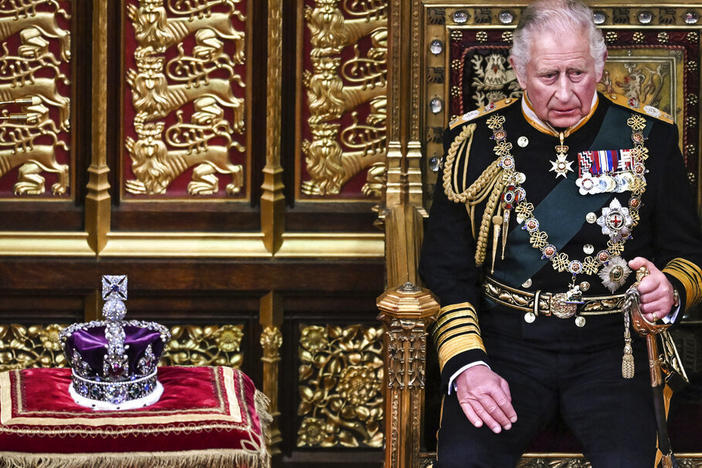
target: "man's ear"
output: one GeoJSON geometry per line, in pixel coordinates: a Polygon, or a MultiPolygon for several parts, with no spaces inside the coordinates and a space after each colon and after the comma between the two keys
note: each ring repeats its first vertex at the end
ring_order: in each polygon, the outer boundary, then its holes
{"type": "Polygon", "coordinates": [[[518,69],[512,56],[510,54],[509,59],[509,61],[512,68],[515,73],[516,76],[520,86],[522,89],[526,89],[526,81],[525,77],[522,77],[518,69]]]}
{"type": "Polygon", "coordinates": [[[602,68],[599,73],[596,77],[596,82],[600,82],[602,78],[604,70],[604,65],[607,59],[608,55],[608,54],[607,50],[605,50],[603,59],[602,60],[602,64],[603,64],[602,68]]]}

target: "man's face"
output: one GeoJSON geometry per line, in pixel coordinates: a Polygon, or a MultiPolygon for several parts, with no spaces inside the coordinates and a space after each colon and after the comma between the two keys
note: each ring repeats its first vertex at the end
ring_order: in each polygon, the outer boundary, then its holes
{"type": "Polygon", "coordinates": [[[601,73],[595,74],[595,62],[590,53],[588,37],[585,31],[568,31],[566,32],[553,32],[535,33],[530,52],[530,60],[527,64],[525,76],[518,76],[519,83],[526,92],[535,112],[539,118],[555,127],[564,128],[572,126],[589,113],[597,83],[601,77],[601,73]]]}

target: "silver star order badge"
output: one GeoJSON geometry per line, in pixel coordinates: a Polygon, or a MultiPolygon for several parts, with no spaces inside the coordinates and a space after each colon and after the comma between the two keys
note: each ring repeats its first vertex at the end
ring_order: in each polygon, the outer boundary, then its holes
{"type": "Polygon", "coordinates": [[[631,272],[631,270],[628,266],[627,261],[617,255],[608,261],[599,273],[603,285],[609,289],[613,293],[618,289],[625,284],[627,278],[631,272]]]}
{"type": "Polygon", "coordinates": [[[608,236],[615,241],[628,238],[630,233],[633,222],[628,209],[622,206],[616,197],[610,202],[609,207],[603,207],[601,216],[597,220],[597,224],[602,228],[602,234],[608,236]]]}
{"type": "Polygon", "coordinates": [[[556,156],[556,161],[550,161],[552,165],[550,172],[556,172],[556,178],[561,176],[566,177],[568,172],[573,172],[572,165],[572,161],[567,161],[567,154],[563,153],[558,153],[556,156]]]}

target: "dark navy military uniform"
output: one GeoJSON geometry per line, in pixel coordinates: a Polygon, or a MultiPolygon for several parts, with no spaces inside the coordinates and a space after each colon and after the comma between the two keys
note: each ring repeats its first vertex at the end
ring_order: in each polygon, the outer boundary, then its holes
{"type": "MultiPolygon", "coordinates": [[[[511,429],[495,435],[488,427],[474,428],[462,412],[454,391],[444,398],[438,441],[438,467],[513,467],[532,438],[558,413],[583,445],[585,454],[595,467],[644,467],[653,465],[656,437],[645,343],[634,336],[635,378],[622,379],[623,319],[621,312],[587,317],[584,327],[576,326],[574,319],[538,316],[531,324],[525,321],[524,312],[499,303],[483,294],[486,275],[506,286],[528,292],[565,292],[571,280],[571,273],[556,271],[539,249],[531,247],[529,235],[511,214],[504,261],[498,251],[491,274],[491,238],[484,266],[477,266],[474,258],[476,243],[466,205],[449,200],[440,176],[425,234],[419,271],[425,283],[438,297],[442,307],[433,336],[437,347],[444,389],[455,372],[472,362],[483,361],[509,382],[513,404],[519,419],[511,429]]],[[[455,194],[465,190],[496,160],[494,133],[486,124],[492,115],[501,115],[517,170],[527,176],[521,185],[539,214],[540,229],[571,259],[584,259],[584,246],[596,253],[607,248],[608,237],[600,225],[586,221],[588,213],[599,216],[615,197],[626,207],[631,192],[580,195],[575,181],[578,176],[577,154],[582,151],[632,148],[632,131],[626,120],[637,112],[600,95],[596,108],[584,124],[565,139],[573,171],[565,179],[550,171],[559,139],[538,129],[525,118],[520,99],[500,103],[495,109],[453,126],[447,132],[444,145],[447,152],[466,126],[475,124],[470,145],[454,145],[455,161],[447,168],[448,186],[455,194]]],[[[641,112],[646,124],[646,187],[639,212],[640,218],[620,256],[627,261],[639,256],[649,259],[665,273],[681,297],[681,312],[701,300],[702,242],[692,194],[686,176],[675,126],[641,112]]],[[[635,281],[634,274],[614,292],[606,289],[597,275],[578,274],[577,281],[588,281],[587,297],[621,294],[635,281]]],[[[485,202],[476,207],[473,223],[480,223],[485,202]]]]}

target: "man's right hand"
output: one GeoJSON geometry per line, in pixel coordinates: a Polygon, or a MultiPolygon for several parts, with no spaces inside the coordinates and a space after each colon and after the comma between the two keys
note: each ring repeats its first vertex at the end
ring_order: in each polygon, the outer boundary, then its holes
{"type": "Polygon", "coordinates": [[[469,368],[462,372],[455,380],[458,401],[466,416],[475,427],[480,427],[485,423],[494,433],[500,433],[503,429],[508,431],[517,420],[516,413],[511,403],[511,395],[507,381],[498,375],[485,365],[478,365],[469,368]]]}

